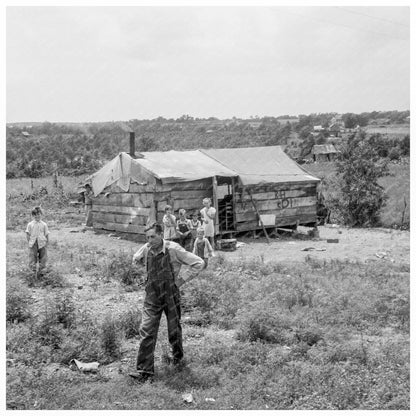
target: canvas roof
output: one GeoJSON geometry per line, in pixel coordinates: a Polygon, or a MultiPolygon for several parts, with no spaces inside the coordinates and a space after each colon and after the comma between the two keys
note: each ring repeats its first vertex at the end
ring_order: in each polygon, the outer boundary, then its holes
{"type": "Polygon", "coordinates": [[[338,153],[338,152],[334,146],[335,145],[329,144],[324,144],[320,145],[314,145],[312,151],[313,154],[323,154],[338,153]]]}
{"type": "Polygon", "coordinates": [[[284,152],[281,146],[266,146],[262,147],[237,148],[219,149],[204,149],[200,151],[204,153],[230,169],[237,173],[243,185],[248,185],[264,183],[314,181],[319,181],[319,179],[311,175],[288,156],[284,152]]]}
{"type": "Polygon", "coordinates": [[[164,183],[186,182],[215,176],[236,177],[236,173],[197,150],[193,151],[142,152],[140,159],[134,159],[127,153],[122,152],[106,164],[98,171],[86,179],[85,183],[90,183],[95,196],[101,193],[104,188],[114,183],[116,183],[123,191],[127,192],[130,185],[130,179],[140,184],[143,179],[142,171],[150,173],[164,183]]]}
{"type": "Polygon", "coordinates": [[[151,172],[164,183],[188,181],[196,180],[216,176],[234,177],[238,175],[232,170],[211,158],[207,156],[199,150],[189,151],[175,151],[171,150],[166,152],[142,152],[143,158],[137,161],[147,170],[151,172]]]}
{"type": "Polygon", "coordinates": [[[143,179],[143,171],[151,174],[165,183],[185,182],[217,176],[230,177],[238,177],[243,185],[257,184],[262,183],[319,181],[319,179],[311,175],[297,164],[285,154],[280,146],[220,149],[207,149],[188,151],[146,152],[142,152],[140,158],[134,160],[129,154],[122,152],[86,180],[92,186],[94,195],[98,195],[106,187],[114,183],[127,193],[130,185],[130,180],[140,183],[143,179]]]}

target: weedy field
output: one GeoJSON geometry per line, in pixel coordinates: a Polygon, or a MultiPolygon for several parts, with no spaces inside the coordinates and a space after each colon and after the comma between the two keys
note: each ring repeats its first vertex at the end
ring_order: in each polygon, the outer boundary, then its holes
{"type": "Polygon", "coordinates": [[[176,370],[165,361],[168,349],[166,322],[162,320],[156,352],[156,377],[153,383],[137,384],[126,375],[134,366],[137,350],[143,291],[140,285],[144,270],[131,267],[131,258],[138,246],[133,242],[82,230],[83,214],[67,206],[67,201],[74,198],[72,189],[53,190],[47,187],[48,194],[38,199],[23,200],[22,195],[8,198],[7,263],[7,341],[7,409],[131,409],[199,409],[410,409],[409,282],[410,270],[408,257],[394,262],[377,259],[361,261],[316,258],[307,254],[302,261],[266,260],[260,257],[233,258],[221,252],[211,262],[208,269],[182,288],[184,346],[186,363],[176,370]],[[26,270],[27,250],[23,227],[29,219],[29,208],[39,200],[43,201],[51,231],[48,272],[41,278],[36,278],[26,270]],[[71,360],[100,363],[98,373],[82,373],[71,365],[71,360]]]}

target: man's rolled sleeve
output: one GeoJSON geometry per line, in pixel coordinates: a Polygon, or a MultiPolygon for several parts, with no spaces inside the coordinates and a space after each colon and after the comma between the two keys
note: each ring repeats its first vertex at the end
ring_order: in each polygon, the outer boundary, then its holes
{"type": "Polygon", "coordinates": [[[184,271],[183,280],[186,281],[190,280],[194,278],[204,269],[205,265],[204,261],[198,256],[190,252],[183,250],[175,250],[175,252],[177,259],[181,264],[189,266],[185,272],[184,271]]]}
{"type": "Polygon", "coordinates": [[[147,244],[144,244],[143,246],[139,248],[139,249],[133,256],[133,263],[138,262],[144,258],[146,250],[147,250],[147,244]]]}

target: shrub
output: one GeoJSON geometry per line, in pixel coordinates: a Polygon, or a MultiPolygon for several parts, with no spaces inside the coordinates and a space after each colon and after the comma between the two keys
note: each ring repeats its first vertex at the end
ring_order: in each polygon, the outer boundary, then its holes
{"type": "Polygon", "coordinates": [[[87,362],[103,360],[105,358],[101,343],[100,330],[96,323],[88,322],[77,327],[72,330],[70,336],[66,337],[61,343],[59,353],[57,360],[63,364],[69,364],[70,360],[75,358],[81,361],[87,362]]]}
{"type": "Polygon", "coordinates": [[[6,293],[6,321],[8,322],[17,323],[22,322],[30,318],[29,304],[31,297],[29,293],[25,288],[20,285],[7,282],[6,293]]]}
{"type": "Polygon", "coordinates": [[[21,277],[27,282],[29,287],[41,287],[50,286],[54,288],[58,287],[60,288],[65,287],[67,283],[65,278],[60,271],[55,268],[51,266],[47,266],[41,273],[28,270],[21,270],[21,277]]]}
{"type": "Polygon", "coordinates": [[[386,194],[384,190],[378,183],[379,178],[387,175],[387,160],[382,160],[370,142],[366,140],[364,135],[354,135],[349,138],[347,144],[342,150],[336,164],[338,177],[338,192],[327,199],[327,205],[334,211],[338,212],[338,216],[342,219],[343,223],[350,226],[378,226],[380,210],[384,206],[386,198],[386,194]]]}
{"type": "Polygon", "coordinates": [[[139,331],[141,322],[141,311],[137,308],[133,308],[122,314],[118,319],[118,326],[123,330],[125,338],[129,339],[133,338],[139,335],[139,331]]]}
{"type": "Polygon", "coordinates": [[[121,344],[120,333],[117,323],[111,316],[107,316],[104,320],[104,321],[101,325],[101,330],[100,334],[101,346],[104,352],[108,357],[112,359],[120,357],[120,348],[121,344]]]}
{"type": "Polygon", "coordinates": [[[390,149],[388,156],[390,160],[399,160],[401,155],[401,151],[399,147],[394,147],[390,149]]]}
{"type": "Polygon", "coordinates": [[[131,285],[135,283],[140,283],[143,278],[143,272],[136,266],[132,266],[132,254],[121,251],[117,253],[112,255],[108,260],[106,266],[106,275],[108,279],[113,278],[120,280],[123,284],[127,285],[131,285]]]}
{"type": "Polygon", "coordinates": [[[58,324],[56,315],[54,310],[47,308],[41,313],[39,320],[33,325],[32,332],[33,336],[41,345],[50,346],[53,348],[59,348],[64,335],[62,330],[62,326],[58,324]]]}
{"type": "Polygon", "coordinates": [[[54,299],[54,305],[56,317],[57,322],[63,325],[64,328],[70,328],[74,326],[76,318],[75,310],[75,306],[72,295],[71,293],[58,293],[54,299]]]}
{"type": "Polygon", "coordinates": [[[239,340],[252,342],[259,341],[263,341],[268,343],[287,344],[293,342],[292,324],[291,319],[288,315],[283,313],[276,308],[268,307],[262,302],[258,302],[251,305],[251,308],[244,310],[241,317],[239,317],[239,326],[237,332],[237,337],[239,340]]]}

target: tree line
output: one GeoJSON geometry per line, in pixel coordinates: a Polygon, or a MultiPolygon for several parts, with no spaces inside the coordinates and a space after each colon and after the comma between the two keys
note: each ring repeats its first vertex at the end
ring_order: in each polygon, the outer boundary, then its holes
{"type": "MultiPolygon", "coordinates": [[[[150,120],[133,119],[126,122],[77,123],[37,123],[29,127],[24,122],[6,126],[6,178],[27,177],[39,177],[58,172],[65,175],[76,175],[92,173],[123,150],[129,152],[129,131],[134,131],[136,136],[136,151],[151,151],[184,150],[203,148],[223,148],[284,145],[295,135],[304,141],[304,147],[311,147],[312,140],[309,134],[315,125],[328,126],[336,113],[326,113],[294,116],[262,117],[255,116],[248,119],[233,119],[221,120],[214,117],[203,119],[185,115],[175,119],[158,118],[150,120]]],[[[349,113],[341,115],[345,126],[359,124],[363,126],[374,120],[381,119],[396,123],[405,121],[410,111],[392,111],[355,114],[349,113]]],[[[400,150],[399,155],[403,154],[403,149],[407,144],[396,143],[392,146],[400,150]]],[[[315,137],[314,143],[324,139],[315,137]]],[[[391,141],[387,146],[391,149],[391,141]]]]}

